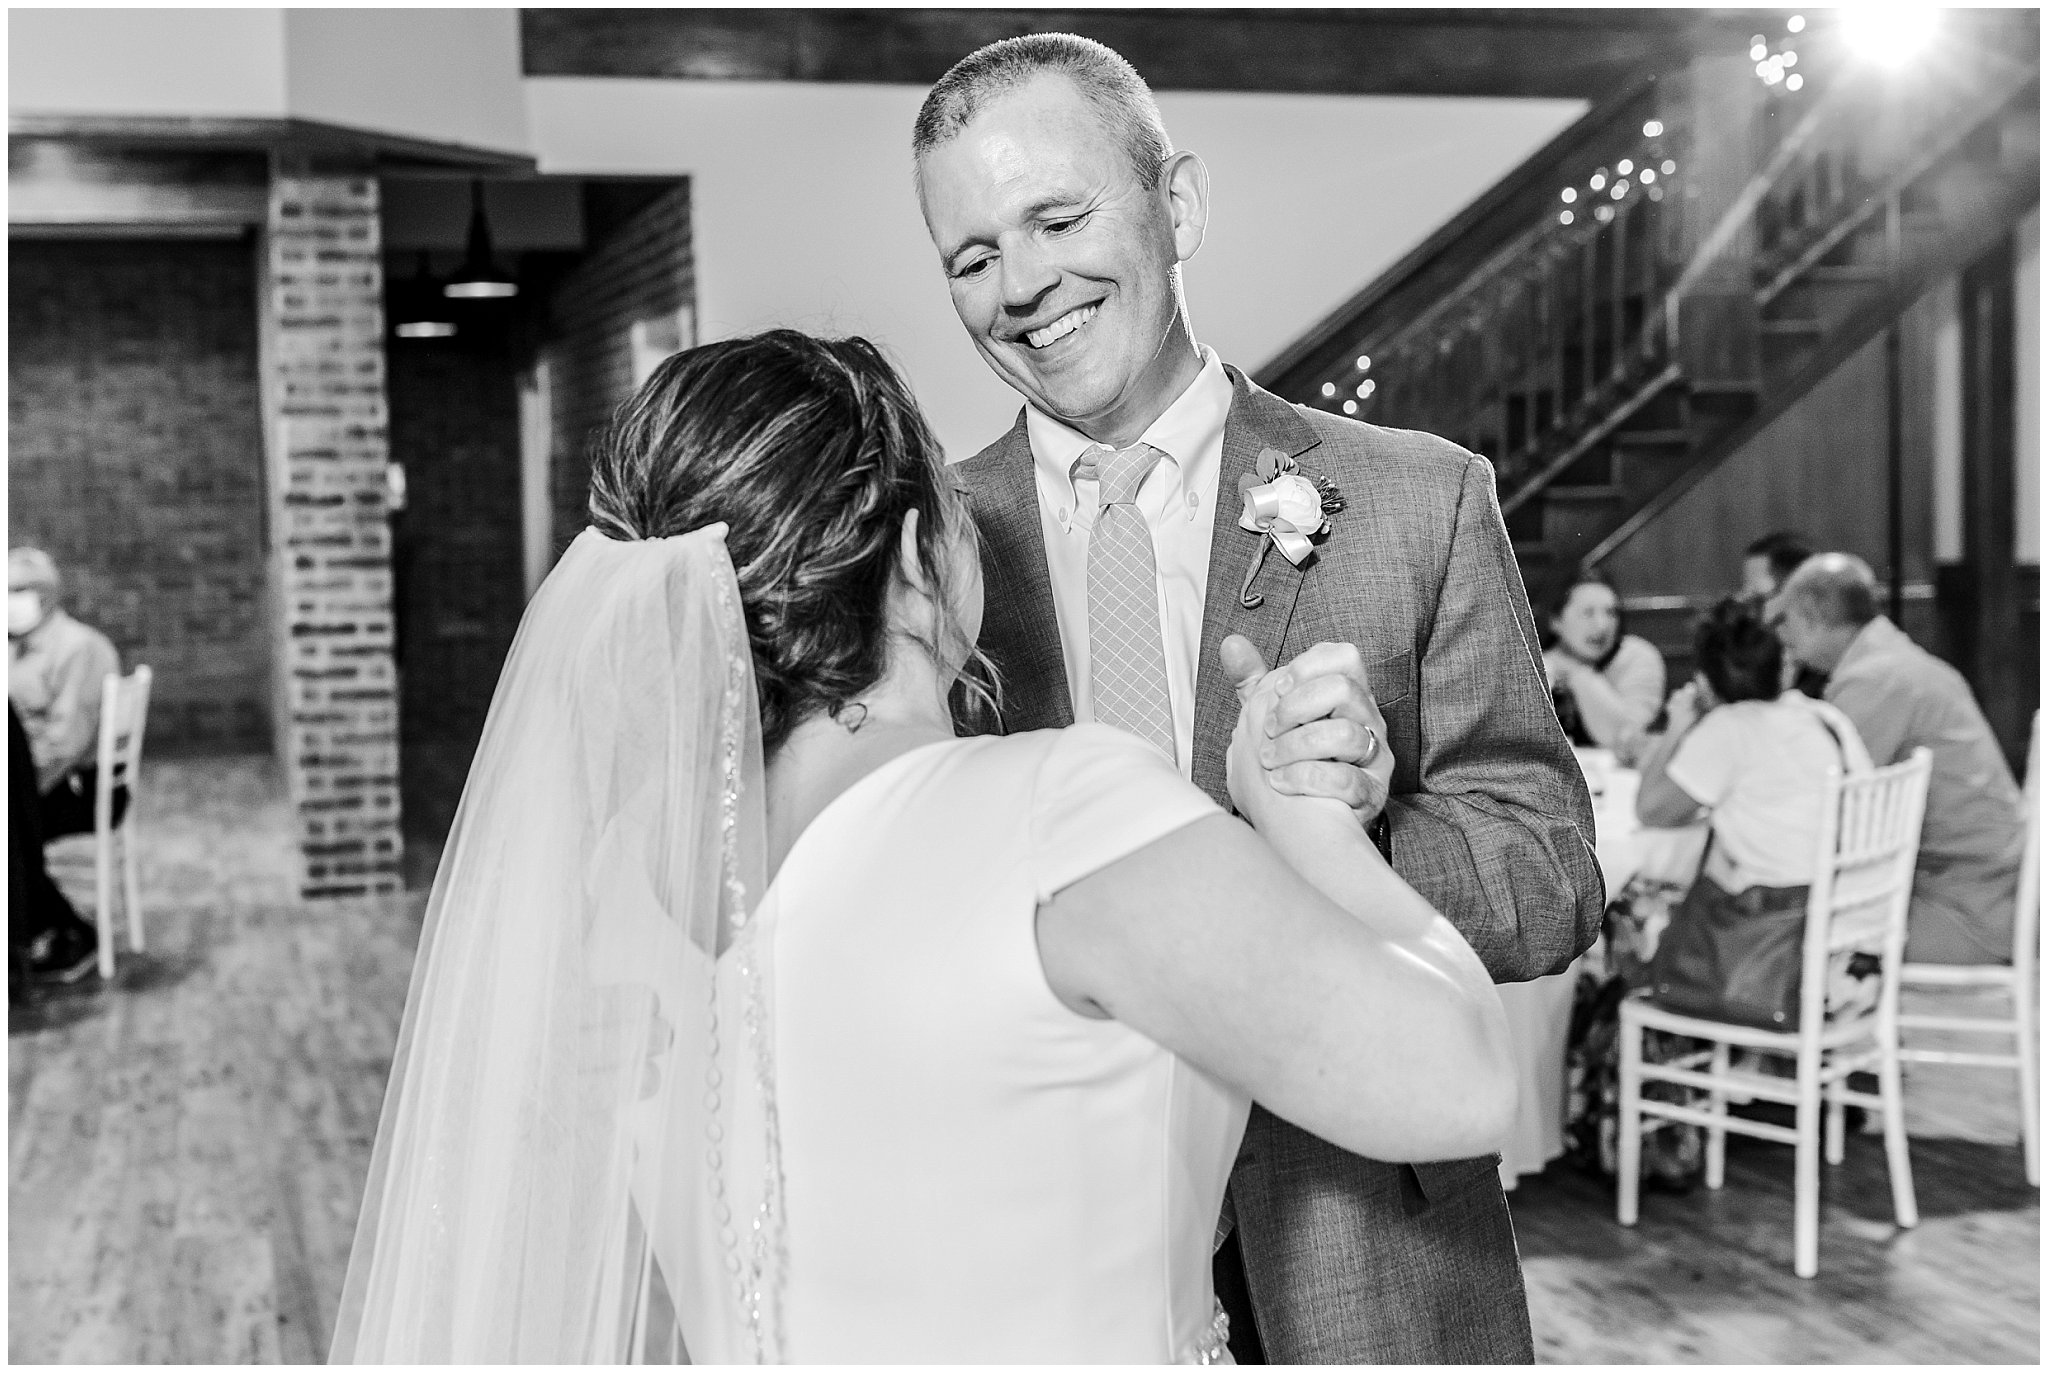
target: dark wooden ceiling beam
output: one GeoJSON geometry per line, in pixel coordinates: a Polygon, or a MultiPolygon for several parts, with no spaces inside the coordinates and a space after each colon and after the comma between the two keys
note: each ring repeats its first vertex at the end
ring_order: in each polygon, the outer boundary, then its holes
{"type": "Polygon", "coordinates": [[[961,56],[990,41],[1030,32],[1071,31],[1095,38],[1125,54],[1156,89],[1361,94],[1408,94],[1601,98],[1636,77],[1676,67],[1700,44],[1738,43],[1760,27],[1780,32],[1787,10],[1051,10],[1027,9],[943,10],[530,9],[521,12],[525,73],[535,76],[595,76],[930,84],[961,56]]]}

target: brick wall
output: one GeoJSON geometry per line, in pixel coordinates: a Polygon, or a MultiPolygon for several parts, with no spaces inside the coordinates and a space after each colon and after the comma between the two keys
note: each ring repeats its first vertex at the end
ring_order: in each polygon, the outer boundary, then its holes
{"type": "Polygon", "coordinates": [[[283,717],[278,734],[299,825],[307,897],[397,890],[401,886],[396,683],[393,663],[389,534],[384,497],[387,431],[377,185],[373,177],[279,169],[270,189],[265,294],[267,411],[272,427],[273,502],[283,717]]]}
{"type": "Polygon", "coordinates": [[[147,662],[154,670],[149,749],[268,749],[271,739],[270,633],[265,620],[264,510],[255,253],[246,242],[16,241],[9,252],[9,539],[49,550],[65,574],[69,608],[113,638],[125,667],[147,662]]]}
{"type": "Polygon", "coordinates": [[[665,314],[696,303],[688,183],[666,191],[595,243],[585,259],[567,274],[551,295],[552,340],[546,351],[552,371],[554,398],[553,488],[556,546],[562,549],[587,523],[589,439],[632,392],[630,329],[634,321],[665,314]]]}

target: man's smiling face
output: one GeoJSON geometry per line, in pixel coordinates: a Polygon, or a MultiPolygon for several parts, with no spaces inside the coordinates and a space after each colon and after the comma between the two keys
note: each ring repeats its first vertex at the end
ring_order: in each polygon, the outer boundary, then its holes
{"type": "Polygon", "coordinates": [[[1206,179],[1198,161],[1185,154],[1170,160],[1161,186],[1145,186],[1113,131],[1066,77],[1043,74],[989,102],[956,136],[929,151],[920,162],[922,205],[960,319],[992,369],[1039,408],[1105,443],[1131,442],[1191,381],[1200,363],[1180,307],[1176,269],[1199,245],[1206,216],[1206,179]]]}

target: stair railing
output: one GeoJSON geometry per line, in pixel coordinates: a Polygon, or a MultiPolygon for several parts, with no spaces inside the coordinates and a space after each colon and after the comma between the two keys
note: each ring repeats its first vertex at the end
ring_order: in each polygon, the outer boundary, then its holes
{"type": "Polygon", "coordinates": [[[2032,60],[1977,49],[1963,67],[1934,61],[1903,84],[1854,69],[1823,43],[1804,53],[1801,96],[1758,89],[1739,61],[1715,60],[1637,88],[1580,122],[1261,374],[1291,398],[1349,415],[1437,432],[1493,460],[1508,513],[1535,496],[1672,385],[1759,393],[1758,311],[1880,212],[1899,219],[1903,190],[2038,75],[2032,60]],[[1719,158],[1703,182],[1695,172],[1708,155],[1719,158]]]}
{"type": "Polygon", "coordinates": [[[1660,107],[1652,84],[1606,116],[1605,127],[1582,139],[1555,173],[1549,209],[1421,311],[1364,334],[1354,355],[1327,365],[1306,401],[1441,433],[1494,460],[1505,484],[1520,481],[1557,462],[1667,367],[1662,332],[1651,327],[1680,269],[1674,223],[1684,201],[1687,133],[1660,107]]]}

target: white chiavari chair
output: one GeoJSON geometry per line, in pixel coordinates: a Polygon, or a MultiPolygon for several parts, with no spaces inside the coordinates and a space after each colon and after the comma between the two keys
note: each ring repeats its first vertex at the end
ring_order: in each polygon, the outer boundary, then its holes
{"type": "Polygon", "coordinates": [[[1900,1057],[1907,1062],[2010,1068],[2017,1074],[2022,1149],[2028,1182],[2039,1186],[2039,1040],[2038,1036],[2040,811],[2039,794],[2039,717],[2037,712],[2030,741],[2025,780],[2025,842],[2015,910],[2013,958],[2009,966],[1906,963],[1901,969],[1903,987],[2000,993],[2010,1006],[2006,1011],[1988,1016],[1918,1011],[1899,1015],[1899,1027],[1910,1036],[1900,1049],[1900,1057]],[[1913,1031],[1972,1035],[2010,1041],[2012,1047],[1983,1050],[1933,1048],[1910,1042],[1913,1031]]]}
{"type": "Polygon", "coordinates": [[[1717,1190],[1724,1183],[1726,1136],[1731,1131],[1795,1146],[1794,1273],[1803,1278],[1817,1273],[1821,1157],[1838,1164],[1843,1156],[1843,1111],[1851,1102],[1881,1111],[1896,1221],[1909,1229],[1918,1219],[1906,1138],[1897,1039],[1897,1002],[1909,899],[1932,758],[1919,748],[1908,761],[1858,776],[1829,775],[1815,878],[1808,897],[1802,955],[1801,1016],[1796,1032],[1776,1032],[1675,1012],[1638,998],[1621,1005],[1617,1219],[1626,1226],[1638,1220],[1642,1134],[1668,1121],[1695,1124],[1706,1130],[1706,1185],[1717,1190]],[[1644,1061],[1644,1035],[1650,1029],[1707,1041],[1707,1047],[1658,1064],[1644,1061]],[[1729,1114],[1730,1094],[1794,1106],[1793,1127],[1729,1114]],[[1731,1049],[1793,1058],[1792,1078],[1731,1067],[1731,1049]],[[1673,1082],[1704,1096],[1680,1102],[1644,1097],[1645,1082],[1673,1082]],[[1847,974],[1858,954],[1879,960],[1874,1005],[1865,979],[1847,974]],[[1873,1095],[1848,1088],[1850,1074],[1875,1071],[1880,1089],[1873,1095]]]}
{"type": "MultiPolygon", "coordinates": [[[[98,939],[98,969],[103,980],[112,980],[115,970],[114,873],[118,843],[122,901],[127,917],[130,952],[141,952],[144,946],[143,914],[135,843],[137,786],[153,673],[149,666],[139,666],[126,676],[110,673],[103,680],[94,805],[95,825],[90,835],[77,838],[90,839],[95,899],[94,923],[98,939]],[[114,794],[122,786],[128,789],[128,805],[118,825],[114,818],[114,794]]],[[[71,843],[68,837],[51,844],[52,874],[71,867],[61,850],[71,843]]]]}

